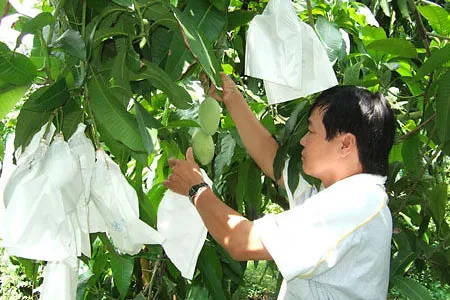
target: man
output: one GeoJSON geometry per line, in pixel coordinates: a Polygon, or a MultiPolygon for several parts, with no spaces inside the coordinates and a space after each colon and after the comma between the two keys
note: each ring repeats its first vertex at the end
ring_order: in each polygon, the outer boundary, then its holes
{"type": "MultiPolygon", "coordinates": [[[[225,204],[204,184],[199,168],[194,160],[191,147],[186,154],[186,160],[169,159],[173,172],[163,184],[179,194],[188,195],[191,188],[191,198],[210,233],[236,260],[274,260],[284,278],[278,299],[386,299],[389,277],[390,247],[392,228],[392,220],[387,204],[388,199],[383,186],[387,173],[388,155],[393,143],[395,128],[395,122],[392,110],[381,95],[373,94],[362,88],[350,86],[332,88],[323,92],[312,105],[307,134],[300,140],[303,150],[301,154],[304,172],[321,180],[324,188],[319,192],[301,177],[296,191],[289,191],[286,166],[278,183],[286,189],[292,209],[276,215],[268,215],[253,222],[248,220],[225,204]]],[[[273,178],[273,163],[278,147],[277,142],[255,117],[231,79],[221,73],[223,84],[223,101],[235,123],[243,142],[249,153],[266,175],[273,178]]],[[[219,99],[216,93],[212,88],[212,96],[219,99]]]]}

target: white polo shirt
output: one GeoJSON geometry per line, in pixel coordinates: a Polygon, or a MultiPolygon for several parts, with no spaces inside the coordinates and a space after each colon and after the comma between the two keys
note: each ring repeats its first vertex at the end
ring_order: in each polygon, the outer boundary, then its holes
{"type": "Polygon", "coordinates": [[[390,251],[392,228],[392,218],[387,204],[388,198],[384,188],[385,177],[368,174],[359,174],[346,178],[319,192],[302,178],[293,194],[289,189],[288,184],[287,167],[283,174],[291,209],[276,215],[267,215],[260,219],[254,221],[255,230],[277,265],[284,279],[278,298],[279,300],[302,299],[312,300],[317,299],[346,299],[357,300],[386,299],[389,279],[390,251]]]}

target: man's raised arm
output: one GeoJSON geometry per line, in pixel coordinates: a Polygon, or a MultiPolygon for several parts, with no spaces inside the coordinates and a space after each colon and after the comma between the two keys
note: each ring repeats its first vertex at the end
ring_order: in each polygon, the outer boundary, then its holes
{"type": "MultiPolygon", "coordinates": [[[[253,113],[233,81],[225,73],[220,73],[223,84],[222,99],[218,96],[214,87],[211,88],[210,95],[216,99],[223,102],[226,106],[235,124],[241,138],[248,152],[253,159],[264,173],[268,176],[274,179],[273,164],[277,150],[279,146],[277,142],[266,128],[260,122],[253,113]]],[[[278,184],[284,186],[283,178],[279,178],[278,184]]]]}

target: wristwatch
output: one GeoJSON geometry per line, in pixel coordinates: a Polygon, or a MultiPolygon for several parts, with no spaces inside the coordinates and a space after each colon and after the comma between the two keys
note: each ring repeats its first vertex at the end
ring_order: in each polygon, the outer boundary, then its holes
{"type": "Polygon", "coordinates": [[[189,190],[188,195],[191,202],[193,201],[193,197],[197,194],[198,190],[203,187],[209,187],[207,183],[203,182],[192,186],[189,190]]]}

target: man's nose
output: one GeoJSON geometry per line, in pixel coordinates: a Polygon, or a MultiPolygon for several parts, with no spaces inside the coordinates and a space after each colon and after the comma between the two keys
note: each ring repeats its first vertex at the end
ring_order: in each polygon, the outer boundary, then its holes
{"type": "Polygon", "coordinates": [[[308,134],[305,134],[300,140],[300,146],[301,144],[304,148],[305,144],[306,136],[308,134]]]}

